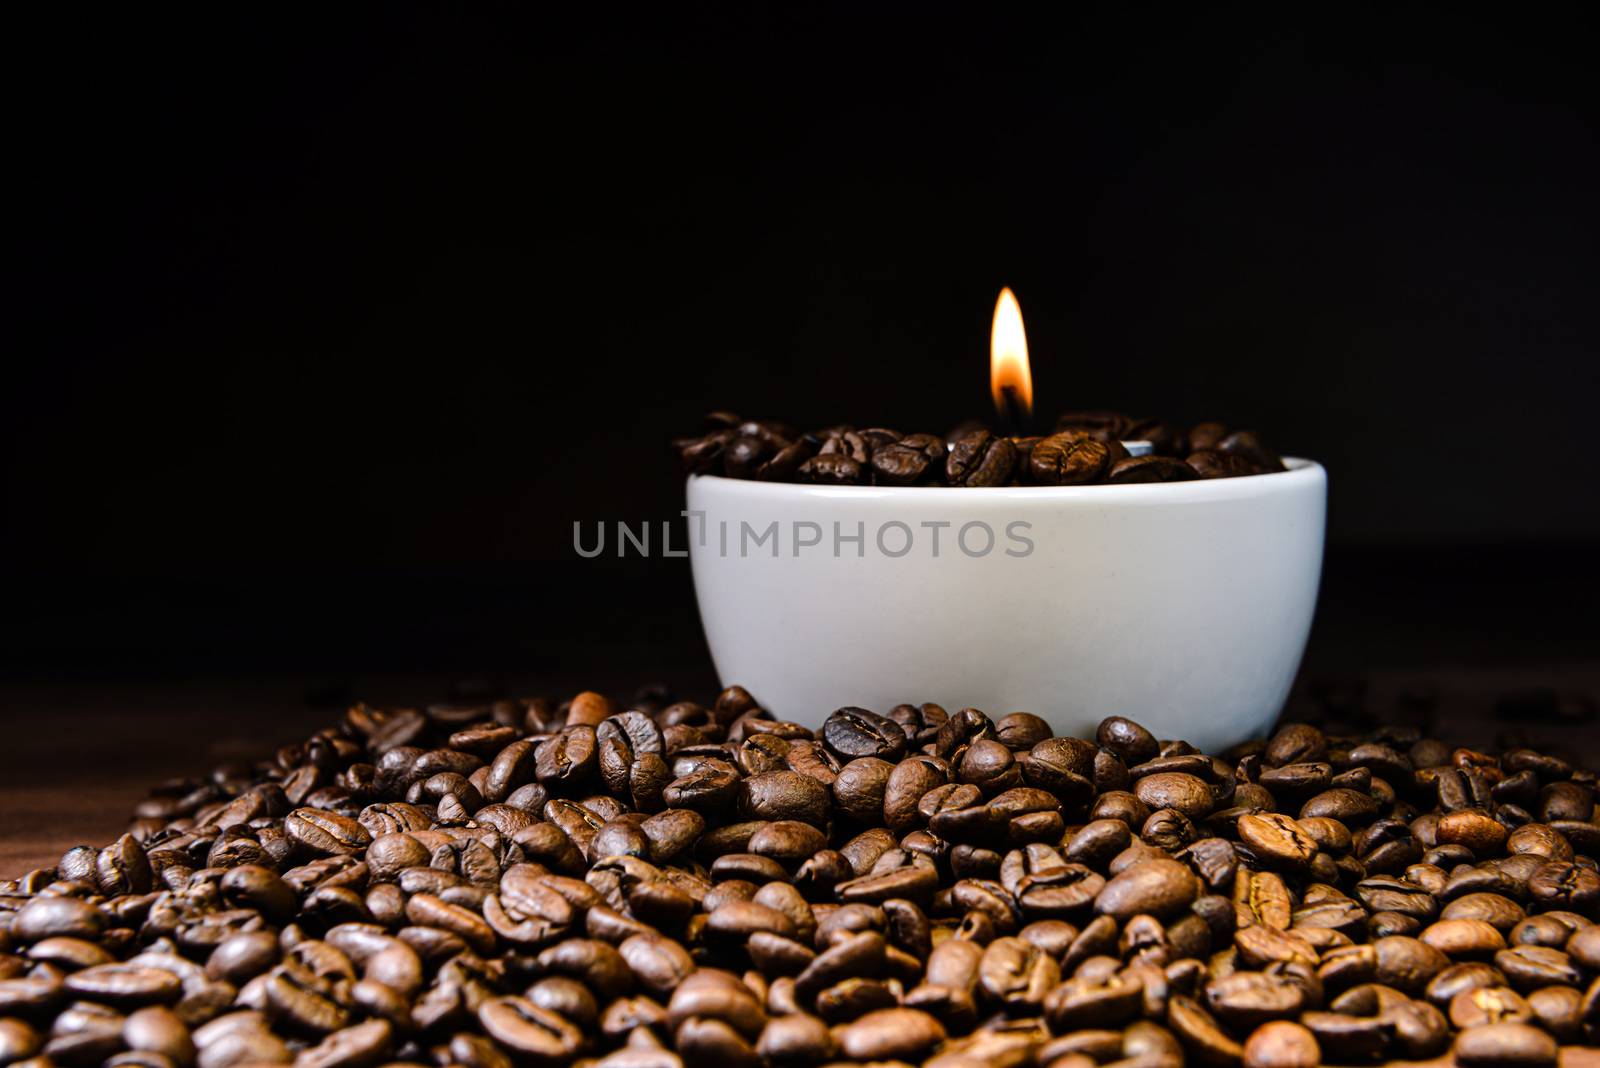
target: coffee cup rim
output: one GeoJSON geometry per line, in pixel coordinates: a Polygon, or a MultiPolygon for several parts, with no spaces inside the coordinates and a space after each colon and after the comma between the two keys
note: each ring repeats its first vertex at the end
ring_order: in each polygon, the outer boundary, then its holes
{"type": "Polygon", "coordinates": [[[700,482],[721,492],[735,493],[755,499],[856,499],[864,502],[877,500],[932,502],[1026,500],[1119,503],[1156,498],[1175,503],[1185,500],[1211,501],[1258,498],[1326,481],[1326,471],[1318,462],[1306,458],[1285,456],[1285,471],[1233,477],[1179,482],[1112,485],[968,487],[932,486],[901,487],[883,486],[830,486],[778,481],[770,482],[706,474],[688,475],[688,484],[700,482]]]}

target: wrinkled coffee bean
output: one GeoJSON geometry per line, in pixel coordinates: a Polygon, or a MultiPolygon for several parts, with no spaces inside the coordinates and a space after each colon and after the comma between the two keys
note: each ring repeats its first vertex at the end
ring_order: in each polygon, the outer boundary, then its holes
{"type": "Polygon", "coordinates": [[[1078,485],[1098,481],[1107,471],[1113,459],[1112,447],[1079,431],[1066,431],[1046,437],[1033,446],[1029,459],[1028,474],[1033,482],[1043,485],[1078,485]]]}
{"type": "Polygon", "coordinates": [[[986,429],[980,429],[957,440],[951,448],[946,463],[946,479],[951,486],[1003,486],[1009,484],[1017,468],[1018,456],[1016,447],[1009,438],[996,436],[986,429]]]}
{"type": "Polygon", "coordinates": [[[830,715],[823,725],[822,735],[824,743],[844,762],[862,757],[873,757],[889,761],[898,760],[905,750],[906,740],[904,730],[893,720],[859,708],[842,708],[830,715]]]}

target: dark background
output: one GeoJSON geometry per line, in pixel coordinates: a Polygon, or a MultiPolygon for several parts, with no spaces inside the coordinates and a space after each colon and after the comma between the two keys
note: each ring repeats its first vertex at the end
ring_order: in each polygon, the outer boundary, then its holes
{"type": "Polygon", "coordinates": [[[812,425],[844,420],[939,431],[986,408],[988,322],[998,287],[1013,285],[1026,312],[1040,412],[1106,406],[1246,426],[1331,470],[1330,559],[1312,661],[1336,668],[1592,655],[1600,628],[1582,591],[1600,535],[1594,456],[1600,187],[1590,27],[1554,11],[1399,8],[1314,13],[1080,5],[1048,22],[979,5],[766,13],[668,5],[556,15],[537,4],[433,8],[149,8],[13,16],[7,39],[10,269],[0,565],[0,670],[17,679],[416,669],[523,673],[594,663],[621,679],[708,674],[683,560],[580,561],[572,551],[572,523],[674,517],[683,492],[665,443],[715,406],[812,425]]]}

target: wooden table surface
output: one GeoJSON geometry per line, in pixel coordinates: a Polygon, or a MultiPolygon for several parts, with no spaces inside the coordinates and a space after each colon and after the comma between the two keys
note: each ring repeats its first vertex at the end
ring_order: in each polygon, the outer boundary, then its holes
{"type": "MultiPolygon", "coordinates": [[[[72,845],[104,845],[124,831],[131,811],[153,785],[171,777],[203,775],[222,762],[259,759],[338,720],[349,703],[358,699],[381,705],[414,705],[452,699],[463,686],[482,687],[489,683],[454,676],[387,674],[341,678],[305,675],[161,682],[0,684],[0,879],[52,864],[72,845]]],[[[603,688],[588,671],[536,678],[497,678],[492,686],[510,693],[566,697],[584,688],[603,688]]],[[[643,682],[661,678],[686,694],[707,700],[716,693],[709,668],[694,664],[676,674],[617,680],[616,695],[622,698],[643,682]]]]}
{"type": "Polygon", "coordinates": [[[8,739],[0,762],[0,875],[11,877],[31,868],[52,865],[66,849],[79,844],[104,845],[123,830],[131,811],[152,784],[174,776],[201,774],[223,761],[256,758],[306,734],[337,714],[335,709],[310,707],[296,684],[268,681],[236,685],[217,683],[147,686],[50,685],[10,686],[1,691],[8,739]]]}

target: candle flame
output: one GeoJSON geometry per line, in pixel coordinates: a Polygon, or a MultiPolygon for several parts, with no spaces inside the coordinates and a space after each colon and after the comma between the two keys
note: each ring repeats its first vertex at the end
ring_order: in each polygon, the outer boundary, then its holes
{"type": "Polygon", "coordinates": [[[1024,417],[1032,415],[1033,393],[1026,337],[1019,303],[1008,286],[1001,290],[995,307],[991,337],[991,383],[993,399],[997,412],[1004,416],[1008,409],[1006,394],[1009,389],[1024,417]]]}

